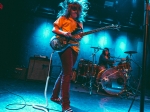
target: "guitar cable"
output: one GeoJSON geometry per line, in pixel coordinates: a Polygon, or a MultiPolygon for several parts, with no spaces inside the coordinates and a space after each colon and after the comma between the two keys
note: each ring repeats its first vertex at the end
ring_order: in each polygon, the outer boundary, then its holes
{"type": "MultiPolygon", "coordinates": [[[[19,97],[23,100],[23,103],[14,103],[6,105],[6,107],[4,107],[8,110],[19,110],[25,108],[27,106],[34,106],[30,104],[27,104],[25,100],[22,96],[21,96],[12,92],[5,88],[1,88],[6,91],[1,93],[0,94],[7,93],[7,92],[19,97]],[[19,105],[23,107],[15,108],[8,108],[11,106],[16,106],[14,105],[19,105]]],[[[51,110],[55,111],[60,112],[59,110],[52,109],[48,109],[51,110]]]]}
{"type": "Polygon", "coordinates": [[[55,51],[54,51],[51,53],[49,67],[48,74],[45,87],[44,95],[46,100],[46,104],[44,105],[35,105],[27,104],[24,98],[23,97],[12,92],[7,89],[3,88],[3,90],[7,91],[5,92],[0,93],[1,94],[6,93],[7,92],[19,97],[23,100],[24,103],[15,103],[6,105],[5,109],[6,108],[8,110],[19,110],[25,108],[27,106],[31,106],[36,109],[46,111],[44,112],[49,112],[47,111],[52,110],[60,112],[61,111],[53,109],[49,109],[47,108],[48,104],[47,91],[47,90],[49,78],[50,70],[51,66],[51,62],[52,56],[55,51]],[[9,106],[14,106],[15,105],[20,105],[23,107],[15,108],[9,108],[9,106]]]}

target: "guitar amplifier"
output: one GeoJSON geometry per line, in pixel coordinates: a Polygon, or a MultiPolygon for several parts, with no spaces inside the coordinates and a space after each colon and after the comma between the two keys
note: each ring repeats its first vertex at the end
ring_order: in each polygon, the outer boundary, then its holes
{"type": "Polygon", "coordinates": [[[29,61],[28,71],[27,78],[28,79],[35,80],[46,81],[46,79],[48,75],[49,63],[49,59],[47,58],[35,57],[31,57],[29,61]]]}

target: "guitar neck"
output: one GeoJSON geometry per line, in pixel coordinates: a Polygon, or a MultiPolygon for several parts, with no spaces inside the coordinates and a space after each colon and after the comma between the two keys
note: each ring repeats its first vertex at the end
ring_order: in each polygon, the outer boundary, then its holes
{"type": "MultiPolygon", "coordinates": [[[[113,25],[102,27],[103,28],[99,28],[89,31],[80,33],[78,34],[83,37],[83,36],[97,32],[102,30],[109,29],[118,29],[119,28],[117,24],[117,26],[115,26],[112,24],[113,25]]],[[[77,36],[75,35],[79,35],[77,34],[74,35],[70,38],[75,41],[78,41],[78,39],[74,38],[77,36]]]]}
{"type": "Polygon", "coordinates": [[[107,27],[98,28],[90,31],[84,32],[82,33],[82,37],[83,36],[97,32],[105,29],[109,29],[111,27],[109,26],[105,26],[107,27]]]}

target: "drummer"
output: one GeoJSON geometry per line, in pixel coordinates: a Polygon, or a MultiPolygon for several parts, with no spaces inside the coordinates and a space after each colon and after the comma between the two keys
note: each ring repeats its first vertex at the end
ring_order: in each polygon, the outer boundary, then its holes
{"type": "Polygon", "coordinates": [[[107,69],[113,66],[114,62],[114,61],[110,59],[110,55],[109,50],[108,48],[104,48],[101,55],[100,54],[98,65],[101,66],[102,66],[106,69],[107,69]]]}

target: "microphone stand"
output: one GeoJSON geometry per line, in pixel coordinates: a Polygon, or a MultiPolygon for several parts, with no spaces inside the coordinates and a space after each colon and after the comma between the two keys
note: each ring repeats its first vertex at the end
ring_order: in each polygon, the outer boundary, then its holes
{"type": "Polygon", "coordinates": [[[145,82],[146,76],[145,78],[146,74],[146,67],[147,55],[147,51],[148,45],[147,45],[149,33],[148,34],[149,26],[148,28],[149,24],[149,8],[150,8],[149,4],[149,0],[144,0],[144,22],[145,26],[144,31],[144,36],[143,43],[144,41],[143,46],[143,59],[142,68],[142,72],[141,87],[141,95],[140,100],[141,98],[140,103],[140,112],[144,112],[144,107],[145,93],[145,84],[146,86],[145,82]]]}
{"type": "Polygon", "coordinates": [[[49,79],[51,72],[51,66],[53,53],[56,51],[53,51],[50,56],[50,60],[49,65],[48,74],[45,86],[44,97],[45,95],[46,104],[44,105],[32,105],[33,108],[45,111],[46,112],[48,112],[48,109],[45,107],[48,107],[48,104],[47,91],[49,79]]]}
{"type": "Polygon", "coordinates": [[[92,76],[94,64],[95,63],[96,63],[96,53],[102,48],[96,47],[92,47],[90,48],[94,48],[94,53],[92,55],[92,72],[90,74],[90,88],[89,86],[90,92],[90,96],[92,94],[92,90],[93,82],[93,76],[92,76]],[[95,61],[95,62],[94,62],[94,61],[95,61]]]}

